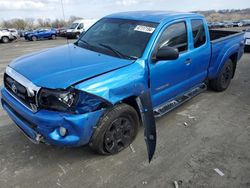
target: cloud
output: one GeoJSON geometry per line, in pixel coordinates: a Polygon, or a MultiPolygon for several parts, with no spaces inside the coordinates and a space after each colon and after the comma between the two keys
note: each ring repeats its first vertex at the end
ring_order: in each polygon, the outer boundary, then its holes
{"type": "MultiPolygon", "coordinates": [[[[150,0],[119,0],[115,1],[117,3],[115,4],[127,6],[135,5],[140,3],[144,4],[149,2],[153,2],[150,0]]],[[[160,1],[162,0],[158,0],[158,2],[160,1]]]]}
{"type": "Polygon", "coordinates": [[[137,0],[120,0],[115,2],[117,3],[115,4],[128,6],[130,5],[137,4],[140,2],[137,0]]]}
{"type": "Polygon", "coordinates": [[[32,9],[41,10],[45,8],[46,8],[47,5],[42,1],[26,0],[13,1],[1,0],[0,3],[0,10],[4,11],[13,10],[28,10],[32,9]]]}

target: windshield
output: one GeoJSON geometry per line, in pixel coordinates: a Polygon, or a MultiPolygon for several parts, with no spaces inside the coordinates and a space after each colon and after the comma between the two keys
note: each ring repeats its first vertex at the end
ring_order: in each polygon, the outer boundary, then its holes
{"type": "Polygon", "coordinates": [[[70,27],[68,28],[71,29],[75,29],[77,27],[78,23],[72,23],[70,27]]]}
{"type": "Polygon", "coordinates": [[[102,53],[114,56],[121,58],[130,59],[136,59],[141,57],[148,42],[157,25],[157,23],[139,21],[123,19],[108,18],[104,18],[99,21],[94,25],[85,33],[83,35],[75,44],[81,47],[85,48],[102,53]]]}

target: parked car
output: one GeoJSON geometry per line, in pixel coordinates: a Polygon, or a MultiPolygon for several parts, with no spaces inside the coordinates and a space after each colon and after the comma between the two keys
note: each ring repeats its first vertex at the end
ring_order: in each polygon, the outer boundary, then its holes
{"type": "Polygon", "coordinates": [[[20,38],[18,31],[19,30],[13,29],[8,29],[9,33],[10,31],[12,35],[13,35],[14,39],[15,40],[19,38],[20,38]]]}
{"type": "Polygon", "coordinates": [[[83,19],[81,20],[77,20],[73,22],[67,30],[66,33],[66,37],[69,38],[79,38],[80,34],[83,32],[84,32],[90,28],[97,20],[95,19],[83,19]]]}
{"type": "Polygon", "coordinates": [[[15,39],[14,38],[14,37],[11,32],[7,29],[0,29],[0,41],[3,43],[7,43],[15,39]]]}
{"type": "Polygon", "coordinates": [[[245,51],[248,51],[249,53],[250,49],[250,28],[246,30],[245,31],[245,51]]]}
{"type": "Polygon", "coordinates": [[[25,37],[26,40],[33,41],[44,39],[54,39],[52,40],[56,39],[57,33],[56,35],[56,30],[54,29],[37,29],[39,30],[34,30],[36,31],[26,33],[24,37],[25,37]]]}
{"type": "Polygon", "coordinates": [[[136,136],[140,123],[144,124],[146,140],[150,161],[154,153],[156,142],[155,117],[160,117],[205,90],[208,84],[216,91],[223,91],[227,89],[231,80],[234,76],[236,67],[244,51],[244,33],[219,30],[209,30],[204,17],[199,14],[151,11],[138,11],[112,14],[101,19],[86,32],[74,43],[35,53],[13,60],[7,68],[4,77],[4,87],[1,91],[2,105],[8,114],[29,139],[36,143],[42,142],[62,146],[79,146],[87,144],[95,151],[101,154],[114,154],[119,152],[130,145],[136,136]]]}
{"type": "Polygon", "coordinates": [[[24,30],[18,30],[18,33],[20,37],[24,37],[26,31],[24,30]]]}
{"type": "Polygon", "coordinates": [[[213,28],[221,28],[226,27],[224,23],[220,22],[213,22],[213,28]]]}
{"type": "Polygon", "coordinates": [[[57,31],[57,36],[64,37],[66,37],[67,29],[68,28],[58,28],[57,31]]]}
{"type": "Polygon", "coordinates": [[[250,26],[250,20],[241,20],[241,22],[243,25],[244,26],[250,26]]]}
{"type": "Polygon", "coordinates": [[[223,23],[223,27],[229,28],[234,26],[234,23],[230,21],[224,21],[223,23]]]}
{"type": "Polygon", "coordinates": [[[242,27],[243,25],[243,23],[241,22],[232,22],[234,28],[235,27],[242,27]]]}

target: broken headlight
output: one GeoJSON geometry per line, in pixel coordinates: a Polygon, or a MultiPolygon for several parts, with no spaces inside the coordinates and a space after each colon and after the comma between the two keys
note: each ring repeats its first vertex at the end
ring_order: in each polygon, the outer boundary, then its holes
{"type": "Polygon", "coordinates": [[[97,96],[87,93],[86,92],[77,90],[72,88],[67,90],[60,90],[44,89],[44,88],[40,90],[38,98],[39,103],[39,107],[45,109],[70,113],[81,114],[90,112],[98,110],[102,108],[106,108],[109,104],[108,102],[101,98],[97,96]]]}

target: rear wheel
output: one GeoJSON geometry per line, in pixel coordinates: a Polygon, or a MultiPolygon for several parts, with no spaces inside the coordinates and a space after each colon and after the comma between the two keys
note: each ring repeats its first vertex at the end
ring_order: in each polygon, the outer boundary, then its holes
{"type": "Polygon", "coordinates": [[[53,40],[57,39],[56,38],[56,35],[52,35],[51,38],[53,40]]]}
{"type": "Polygon", "coordinates": [[[5,36],[3,37],[2,38],[2,42],[4,43],[8,43],[9,42],[9,38],[5,36]]]}
{"type": "Polygon", "coordinates": [[[31,39],[33,41],[37,41],[37,37],[36,36],[32,36],[31,39]]]}
{"type": "Polygon", "coordinates": [[[230,83],[233,76],[234,68],[233,63],[231,59],[229,59],[224,65],[217,78],[210,81],[210,84],[211,88],[217,91],[223,91],[227,89],[230,83]]]}
{"type": "Polygon", "coordinates": [[[132,107],[126,104],[119,104],[105,114],[100,120],[89,144],[90,147],[96,152],[100,154],[115,154],[121,151],[127,147],[132,143],[136,136],[138,131],[139,123],[139,119],[136,110],[132,107]]]}

